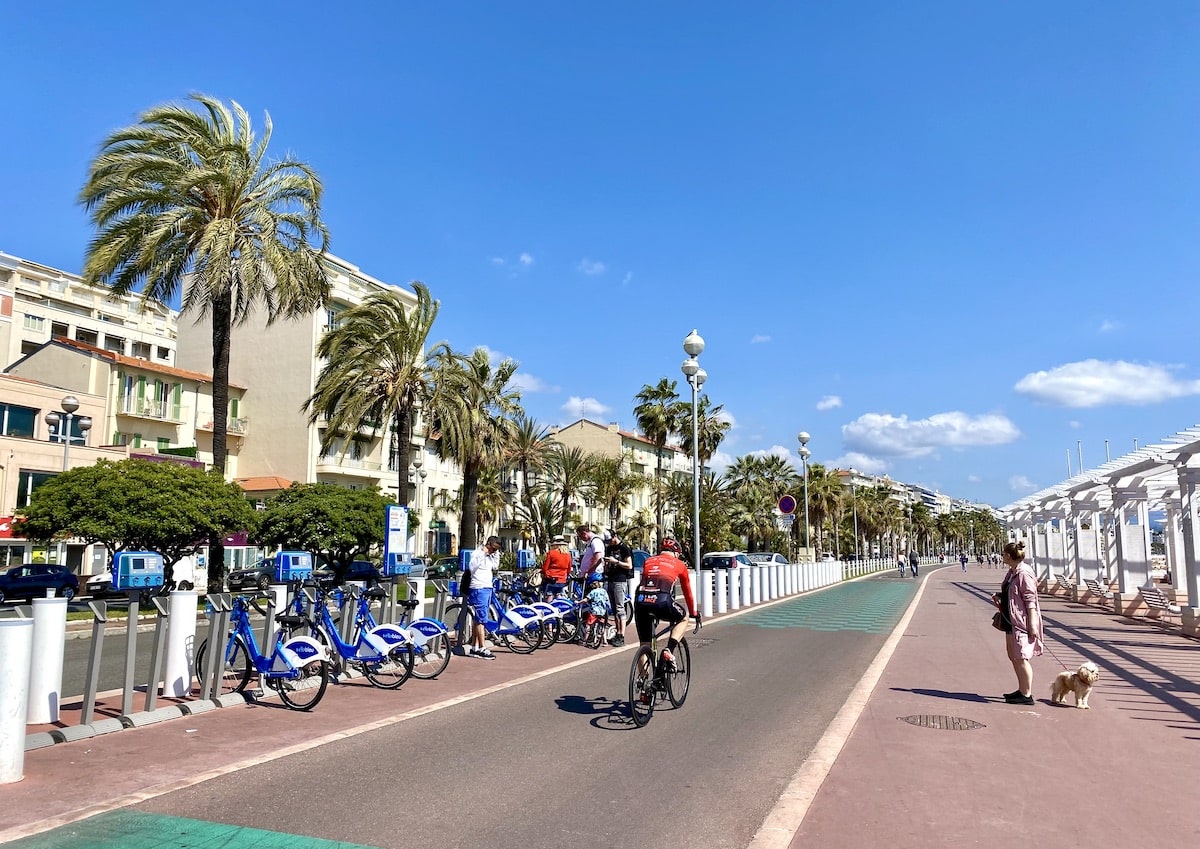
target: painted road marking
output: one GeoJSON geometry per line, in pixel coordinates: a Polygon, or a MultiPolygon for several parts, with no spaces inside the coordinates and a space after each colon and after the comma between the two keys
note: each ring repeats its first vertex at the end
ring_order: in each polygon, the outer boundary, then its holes
{"type": "Polygon", "coordinates": [[[741,623],[762,628],[801,628],[820,631],[842,631],[851,630],[877,634],[888,634],[902,616],[916,589],[917,582],[893,582],[872,581],[844,584],[833,591],[800,596],[768,608],[750,612],[741,619],[741,623]]]}
{"type": "Polygon", "coordinates": [[[167,849],[303,849],[375,849],[368,846],[198,820],[121,810],[103,814],[45,833],[17,840],[5,845],[10,849],[167,849]]]}

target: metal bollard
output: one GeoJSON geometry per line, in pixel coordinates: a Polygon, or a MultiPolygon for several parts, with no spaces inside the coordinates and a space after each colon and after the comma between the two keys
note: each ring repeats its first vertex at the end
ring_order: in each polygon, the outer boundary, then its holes
{"type": "Polygon", "coordinates": [[[27,680],[28,706],[27,722],[31,724],[57,723],[59,717],[66,624],[67,598],[48,598],[33,599],[32,640],[32,652],[27,680]]]}
{"type": "Polygon", "coordinates": [[[0,735],[0,783],[13,783],[23,779],[25,744],[25,727],[27,714],[34,624],[30,619],[2,619],[0,623],[0,683],[0,735]]]}

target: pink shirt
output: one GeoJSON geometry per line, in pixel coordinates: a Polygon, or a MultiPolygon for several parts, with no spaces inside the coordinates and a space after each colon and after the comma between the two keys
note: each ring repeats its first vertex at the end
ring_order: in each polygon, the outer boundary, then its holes
{"type": "Polygon", "coordinates": [[[1036,655],[1040,655],[1042,650],[1042,624],[1037,589],[1037,581],[1032,569],[1028,564],[1022,562],[1006,576],[1005,581],[1008,585],[1007,600],[1008,615],[1014,626],[1014,632],[1019,631],[1025,635],[1029,634],[1031,621],[1039,637],[1032,642],[1036,655]]]}

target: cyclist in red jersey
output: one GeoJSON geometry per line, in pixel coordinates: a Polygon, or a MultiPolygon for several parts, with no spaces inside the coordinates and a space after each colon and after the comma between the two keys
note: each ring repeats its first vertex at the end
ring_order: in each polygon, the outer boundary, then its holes
{"type": "Polygon", "coordinates": [[[641,580],[635,595],[634,613],[637,632],[641,645],[649,645],[653,637],[656,621],[667,621],[673,624],[667,647],[662,654],[661,660],[668,669],[674,668],[674,652],[687,628],[687,616],[691,617],[700,625],[702,619],[696,611],[687,565],[681,558],[680,548],[674,540],[667,538],[662,541],[659,555],[647,559],[643,566],[641,580]],[[673,597],[677,585],[682,588],[687,610],[673,597]]]}

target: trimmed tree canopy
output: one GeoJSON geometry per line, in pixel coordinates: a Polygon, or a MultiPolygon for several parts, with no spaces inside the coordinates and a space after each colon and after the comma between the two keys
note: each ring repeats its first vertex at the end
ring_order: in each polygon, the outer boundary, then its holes
{"type": "Polygon", "coordinates": [[[353,490],[327,483],[300,484],[296,483],[269,501],[261,519],[256,541],[264,545],[305,550],[315,555],[322,555],[342,573],[353,559],[366,559],[373,547],[381,546],[384,538],[385,507],[390,501],[377,490],[353,490]]]}

